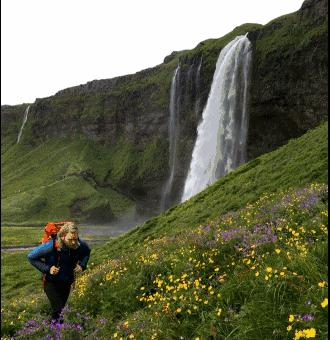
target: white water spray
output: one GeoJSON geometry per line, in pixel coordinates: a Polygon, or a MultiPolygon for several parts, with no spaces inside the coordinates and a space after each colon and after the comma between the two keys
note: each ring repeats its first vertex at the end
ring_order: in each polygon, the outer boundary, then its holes
{"type": "Polygon", "coordinates": [[[195,195],[236,167],[246,161],[246,141],[248,125],[248,119],[246,107],[247,103],[247,94],[248,76],[251,57],[251,44],[246,35],[237,37],[223,48],[218,58],[209,96],[202,115],[203,119],[198,128],[198,134],[194,148],[192,158],[181,201],[183,202],[195,195]]]}
{"type": "Polygon", "coordinates": [[[170,174],[163,191],[161,202],[161,209],[162,211],[168,208],[169,205],[170,195],[172,189],[175,170],[176,166],[178,133],[178,123],[177,114],[178,109],[177,86],[178,82],[179,84],[180,70],[180,63],[174,72],[171,85],[170,96],[170,110],[169,133],[169,162],[170,174]]]}
{"type": "Polygon", "coordinates": [[[28,105],[25,111],[24,115],[23,122],[20,129],[17,140],[17,144],[19,143],[22,133],[24,126],[27,120],[28,114],[30,107],[30,105],[28,105]]]}
{"type": "Polygon", "coordinates": [[[200,75],[202,63],[202,57],[201,57],[197,70],[196,74],[195,83],[196,98],[194,110],[196,117],[198,116],[200,105],[200,98],[198,97],[200,88],[200,75]]]}

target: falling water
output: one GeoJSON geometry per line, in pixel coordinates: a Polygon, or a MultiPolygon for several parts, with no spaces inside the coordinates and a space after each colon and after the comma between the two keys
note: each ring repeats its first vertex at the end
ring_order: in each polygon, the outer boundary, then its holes
{"type": "Polygon", "coordinates": [[[199,95],[200,85],[200,74],[202,62],[202,57],[201,57],[197,70],[196,74],[195,83],[196,98],[194,112],[195,110],[196,117],[198,116],[200,105],[200,99],[198,95],[199,95]]]}
{"type": "Polygon", "coordinates": [[[178,102],[177,87],[179,83],[180,71],[180,63],[174,72],[171,85],[170,96],[170,109],[169,132],[169,162],[170,174],[163,191],[161,202],[161,209],[162,211],[168,208],[170,203],[170,196],[172,188],[176,164],[177,143],[178,139],[178,122],[177,118],[178,108],[178,102]]]}
{"type": "Polygon", "coordinates": [[[247,101],[247,91],[249,67],[251,58],[251,44],[246,36],[238,36],[223,48],[218,59],[207,103],[203,111],[203,119],[198,128],[198,135],[193,151],[191,164],[185,184],[182,198],[182,202],[188,199],[201,191],[214,182],[219,178],[235,168],[242,163],[246,161],[246,141],[248,125],[248,119],[246,107],[247,101]]]}
{"type": "Polygon", "coordinates": [[[28,105],[25,111],[22,125],[19,132],[17,140],[17,144],[19,143],[22,133],[24,126],[27,120],[29,110],[30,106],[31,105],[28,105]]]}

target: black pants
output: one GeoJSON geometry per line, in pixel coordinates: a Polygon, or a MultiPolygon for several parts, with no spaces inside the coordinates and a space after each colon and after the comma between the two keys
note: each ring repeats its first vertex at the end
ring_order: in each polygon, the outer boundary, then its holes
{"type": "Polygon", "coordinates": [[[69,282],[55,282],[45,281],[44,284],[44,291],[46,294],[50,302],[52,310],[52,319],[57,320],[58,320],[62,309],[63,309],[66,303],[69,296],[71,287],[71,283],[69,282]]]}

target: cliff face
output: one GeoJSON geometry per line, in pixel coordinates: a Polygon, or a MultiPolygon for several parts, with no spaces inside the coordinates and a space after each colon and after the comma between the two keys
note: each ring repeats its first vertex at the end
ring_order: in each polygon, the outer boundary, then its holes
{"type": "Polygon", "coordinates": [[[327,27],[327,18],[328,12],[327,1],[316,0],[304,2],[300,11],[277,19],[252,34],[250,38],[254,42],[253,71],[250,89],[250,124],[248,140],[248,158],[252,159],[266,152],[273,150],[284,143],[290,138],[298,137],[327,118],[327,103],[328,68],[327,58],[328,54],[327,41],[328,32],[327,27]]]}
{"type": "MultiPolygon", "coordinates": [[[[179,139],[176,166],[171,200],[173,204],[179,200],[187,173],[202,111],[207,99],[219,53],[224,46],[237,35],[247,33],[253,44],[253,63],[250,82],[248,152],[249,160],[278,147],[290,139],[301,135],[327,118],[327,0],[306,0],[299,11],[276,19],[266,25],[246,24],[236,28],[223,38],[204,41],[191,51],[174,52],[165,58],[163,64],[134,74],[112,79],[97,80],[60,91],[52,97],[37,99],[30,108],[29,117],[21,142],[34,148],[53,138],[78,138],[82,135],[108,152],[110,160],[103,162],[104,171],[100,172],[93,162],[87,162],[84,169],[96,180],[95,184],[104,187],[109,186],[136,201],[139,212],[154,214],[158,212],[160,197],[169,173],[169,142],[168,137],[170,88],[174,71],[180,63],[180,73],[177,97],[179,139]]],[[[2,133],[5,150],[14,143],[24,114],[24,107],[3,107],[1,109],[2,133]]]]}

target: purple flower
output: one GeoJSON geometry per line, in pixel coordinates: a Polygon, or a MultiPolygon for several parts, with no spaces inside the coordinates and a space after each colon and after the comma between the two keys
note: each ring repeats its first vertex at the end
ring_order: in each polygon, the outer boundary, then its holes
{"type": "Polygon", "coordinates": [[[305,314],[301,316],[301,320],[306,321],[312,321],[314,320],[314,316],[310,314],[305,314]]]}

